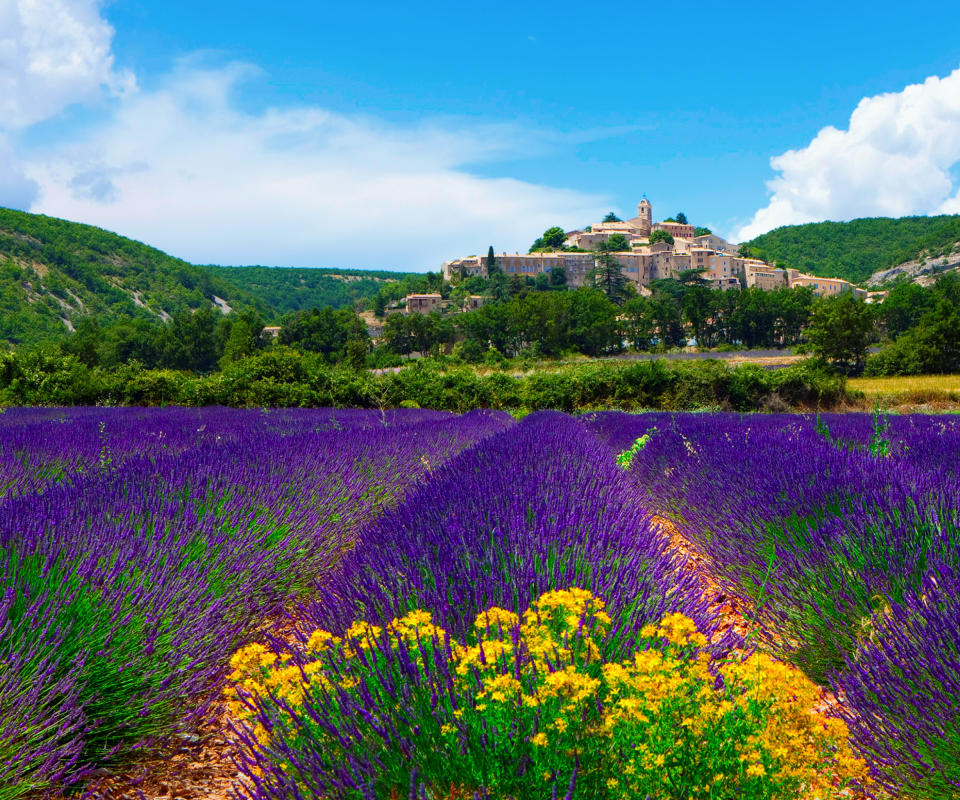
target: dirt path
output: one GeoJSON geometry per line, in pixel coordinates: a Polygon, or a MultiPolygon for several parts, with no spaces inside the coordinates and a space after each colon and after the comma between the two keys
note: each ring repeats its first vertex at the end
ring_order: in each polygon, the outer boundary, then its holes
{"type": "Polygon", "coordinates": [[[178,737],[173,745],[153,752],[137,767],[113,776],[104,776],[88,784],[85,796],[107,800],[136,800],[158,798],[208,798],[212,800],[229,800],[231,790],[239,776],[233,761],[235,751],[228,718],[223,714],[219,719],[192,734],[178,737]]]}
{"type": "MultiPolygon", "coordinates": [[[[708,599],[711,611],[719,612],[720,622],[713,639],[718,641],[731,627],[738,635],[747,636],[755,626],[753,622],[755,611],[753,603],[725,592],[711,574],[709,559],[698,550],[676,527],[671,521],[661,517],[654,517],[654,522],[663,536],[668,537],[672,548],[687,559],[702,588],[702,596],[708,599]]],[[[821,687],[820,691],[820,700],[812,710],[822,714],[833,714],[840,705],[840,701],[835,694],[821,687]]]]}
{"type": "Polygon", "coordinates": [[[718,613],[720,617],[718,629],[713,638],[717,641],[732,628],[740,636],[746,636],[751,629],[750,621],[752,609],[751,604],[722,590],[716,580],[712,577],[707,558],[694,547],[680,532],[672,522],[662,517],[654,517],[653,521],[660,534],[668,539],[670,546],[684,558],[696,576],[701,589],[701,596],[709,601],[711,611],[718,613]]]}

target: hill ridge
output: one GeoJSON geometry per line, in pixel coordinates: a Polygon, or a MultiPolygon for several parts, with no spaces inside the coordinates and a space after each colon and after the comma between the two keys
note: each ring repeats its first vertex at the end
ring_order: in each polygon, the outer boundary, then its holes
{"type": "Polygon", "coordinates": [[[158,321],[211,304],[222,309],[256,308],[269,322],[277,319],[284,313],[313,305],[341,307],[375,294],[383,281],[401,279],[415,273],[328,268],[246,267],[196,265],[139,241],[96,226],[0,207],[0,346],[31,344],[62,337],[84,314],[127,317],[158,321]]]}
{"type": "Polygon", "coordinates": [[[866,282],[873,274],[919,258],[924,251],[934,258],[952,253],[960,239],[960,215],[938,215],[933,217],[911,216],[898,218],[870,217],[843,222],[831,221],[781,227],[743,243],[740,247],[765,261],[823,277],[839,277],[858,284],[866,282]]]}

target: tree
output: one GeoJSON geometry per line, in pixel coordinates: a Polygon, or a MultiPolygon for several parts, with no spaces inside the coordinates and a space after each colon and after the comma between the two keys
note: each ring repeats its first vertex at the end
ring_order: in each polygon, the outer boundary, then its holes
{"type": "Polygon", "coordinates": [[[372,299],[372,309],[375,316],[381,319],[384,317],[388,301],[387,297],[383,293],[379,293],[372,299]]]}
{"type": "Polygon", "coordinates": [[[552,269],[550,276],[550,283],[551,287],[559,289],[565,289],[567,286],[567,275],[564,267],[557,266],[552,269]]]}
{"type": "Polygon", "coordinates": [[[510,297],[508,282],[505,274],[499,270],[490,277],[485,295],[484,295],[487,300],[494,303],[506,302],[510,297]]]}
{"type": "Polygon", "coordinates": [[[935,307],[936,299],[933,292],[919,285],[904,281],[895,285],[877,311],[878,321],[889,337],[895,339],[918,324],[921,318],[935,307]]]}
{"type": "Polygon", "coordinates": [[[156,342],[158,357],[158,366],[168,369],[183,370],[205,373],[215,370],[221,355],[215,337],[218,319],[222,315],[210,305],[199,308],[195,312],[183,311],[175,315],[172,321],[161,327],[156,342]]]}
{"type": "Polygon", "coordinates": [[[615,213],[611,211],[603,218],[602,223],[606,223],[623,222],[615,213]]]}
{"type": "Polygon", "coordinates": [[[652,245],[662,241],[673,246],[674,243],[674,237],[666,231],[661,229],[657,229],[652,231],[649,237],[649,244],[652,245]]]}
{"type": "Polygon", "coordinates": [[[679,212],[676,216],[676,223],[685,225],[689,223],[684,212],[679,212]]]}
{"type": "Polygon", "coordinates": [[[702,276],[707,271],[703,268],[694,268],[696,269],[683,270],[677,274],[676,280],[684,286],[705,286],[710,282],[702,276]]]}
{"type": "Polygon", "coordinates": [[[650,317],[657,339],[658,344],[665,349],[676,347],[686,343],[679,304],[673,297],[665,294],[655,294],[648,302],[650,317]]]}
{"type": "Polygon", "coordinates": [[[384,324],[383,339],[388,349],[399,356],[408,355],[413,351],[414,345],[408,318],[405,314],[396,313],[388,316],[384,324]]]}
{"type": "Polygon", "coordinates": [[[960,316],[956,306],[947,299],[941,297],[934,308],[923,316],[917,325],[905,333],[894,343],[867,362],[867,372],[872,375],[948,374],[960,372],[960,316]]]}
{"type": "Polygon", "coordinates": [[[631,251],[631,247],[629,241],[625,235],[618,233],[613,234],[607,239],[606,244],[610,252],[627,252],[631,251]]]}
{"type": "Polygon", "coordinates": [[[655,327],[649,299],[637,295],[624,304],[622,313],[625,337],[633,348],[637,350],[647,351],[652,347],[655,334],[655,327]]]}
{"type": "Polygon", "coordinates": [[[456,286],[451,292],[450,299],[460,311],[463,311],[467,304],[469,293],[465,287],[461,286],[456,286]]]}
{"type": "Polygon", "coordinates": [[[367,341],[369,337],[365,323],[352,310],[346,309],[335,310],[328,306],[321,309],[315,308],[309,311],[299,311],[284,318],[278,339],[280,344],[290,346],[303,351],[321,353],[327,361],[334,363],[344,359],[347,342],[351,340],[367,341]]]}
{"type": "Polygon", "coordinates": [[[706,227],[702,227],[696,226],[694,233],[695,237],[706,236],[712,234],[712,230],[706,227]]]}
{"type": "Polygon", "coordinates": [[[546,230],[541,237],[536,240],[531,247],[529,252],[544,251],[550,251],[562,249],[566,240],[566,235],[563,229],[555,226],[546,230]]]}
{"type": "Polygon", "coordinates": [[[101,343],[101,327],[97,319],[91,316],[85,316],[78,323],[75,330],[63,345],[62,350],[66,353],[76,356],[82,364],[92,368],[98,366],[100,359],[98,351],[101,343]]]}
{"type": "Polygon", "coordinates": [[[220,360],[220,368],[253,354],[257,349],[257,344],[252,329],[246,320],[238,318],[230,327],[230,332],[224,346],[223,355],[220,360]]]}
{"type": "Polygon", "coordinates": [[[609,242],[603,242],[598,245],[594,268],[588,274],[588,280],[593,287],[602,291],[610,302],[619,305],[624,302],[628,294],[627,289],[628,279],[623,272],[620,264],[609,242]]]}
{"type": "Polygon", "coordinates": [[[682,309],[685,319],[689,323],[693,336],[699,348],[708,348],[714,346],[716,327],[713,320],[714,302],[715,292],[702,286],[697,285],[692,287],[684,296],[682,302],[682,309]]]}
{"type": "Polygon", "coordinates": [[[366,360],[369,349],[369,343],[358,339],[353,339],[347,342],[345,353],[345,362],[353,369],[359,371],[366,367],[366,360]]]}
{"type": "Polygon", "coordinates": [[[819,358],[833,362],[837,369],[846,374],[858,374],[863,370],[869,334],[873,331],[874,321],[871,306],[857,300],[851,291],[841,295],[818,299],[812,310],[810,323],[804,335],[810,344],[813,352],[819,358]]]}
{"type": "Polygon", "coordinates": [[[487,267],[488,276],[493,276],[494,274],[502,272],[502,270],[495,256],[494,249],[492,245],[488,249],[487,259],[488,269],[487,267]]]}
{"type": "MultiPolygon", "coordinates": [[[[569,323],[568,342],[585,355],[595,356],[622,350],[622,337],[617,320],[618,312],[617,306],[608,301],[601,293],[587,289],[582,289],[569,294],[569,323]]],[[[554,295],[554,297],[563,297],[563,295],[554,295]]]]}

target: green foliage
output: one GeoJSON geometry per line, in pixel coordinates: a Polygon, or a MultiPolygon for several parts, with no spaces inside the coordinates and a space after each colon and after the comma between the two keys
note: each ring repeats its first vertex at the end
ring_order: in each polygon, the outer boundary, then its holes
{"type": "Polygon", "coordinates": [[[886,457],[890,455],[891,451],[891,443],[889,437],[889,419],[876,408],[873,417],[873,429],[869,446],[869,450],[874,457],[886,457]]]}
{"type": "Polygon", "coordinates": [[[133,319],[156,320],[163,313],[173,315],[211,305],[215,296],[233,305],[259,305],[255,296],[204,267],[195,266],[140,243],[91,226],[0,208],[0,339],[18,345],[65,339],[68,330],[64,319],[76,325],[85,314],[94,313],[106,319],[133,319]]]}
{"type": "Polygon", "coordinates": [[[606,223],[623,222],[615,213],[611,211],[606,214],[601,223],[606,223]]]}
{"type": "Polygon", "coordinates": [[[652,231],[649,237],[649,244],[653,245],[660,242],[664,242],[668,244],[674,244],[674,237],[666,231],[661,229],[657,229],[652,231]]]}
{"type": "Polygon", "coordinates": [[[891,345],[867,360],[866,373],[872,376],[893,375],[949,374],[960,373],[960,314],[957,306],[946,297],[933,295],[937,305],[921,317],[916,326],[906,332],[891,345]]]}
{"type": "Polygon", "coordinates": [[[616,462],[618,466],[624,469],[629,469],[634,457],[648,444],[653,434],[658,430],[654,427],[635,440],[631,447],[616,456],[616,462]]]}
{"type": "Polygon", "coordinates": [[[630,252],[632,248],[629,241],[625,235],[619,233],[615,233],[610,236],[605,243],[609,252],[630,252]]]}
{"type": "Polygon", "coordinates": [[[676,216],[675,221],[676,223],[685,225],[689,223],[686,216],[684,212],[679,212],[676,216]]]}
{"type": "Polygon", "coordinates": [[[936,304],[936,297],[933,292],[917,284],[901,281],[890,290],[889,294],[877,310],[877,321],[887,335],[894,339],[917,325],[925,314],[933,310],[936,304]]]}
{"type": "Polygon", "coordinates": [[[387,348],[398,355],[409,355],[416,352],[426,355],[438,353],[444,346],[453,342],[454,332],[451,321],[434,312],[427,315],[418,313],[390,315],[384,327],[384,341],[387,348]]]}
{"type": "Polygon", "coordinates": [[[503,303],[510,299],[510,292],[507,278],[501,270],[491,275],[488,283],[487,290],[484,294],[485,299],[493,303],[503,303]]]}
{"type": "MultiPolygon", "coordinates": [[[[323,354],[280,346],[225,365],[221,372],[200,376],[185,371],[145,369],[136,363],[109,370],[84,366],[75,356],[43,350],[0,353],[0,405],[154,405],[382,408],[410,400],[423,407],[462,412],[475,408],[558,409],[570,412],[596,408],[691,410],[708,407],[727,407],[739,411],[755,411],[783,404],[803,408],[830,407],[845,399],[845,379],[810,361],[772,372],[752,365],[731,368],[722,362],[606,361],[577,364],[515,376],[500,371],[485,375],[470,367],[432,359],[417,360],[395,373],[377,375],[345,365],[330,365],[323,354]]],[[[620,343],[611,334],[605,311],[591,322],[591,310],[598,299],[613,309],[597,292],[566,293],[578,301],[571,314],[579,320],[567,334],[580,350],[604,345],[614,350],[620,343]]],[[[535,296],[542,302],[565,295],[549,293],[535,296]]],[[[619,337],[614,309],[612,334],[619,337]]],[[[462,347],[478,347],[469,340],[462,347]]]]}
{"type": "Polygon", "coordinates": [[[257,266],[241,267],[222,267],[215,266],[205,268],[214,276],[244,292],[248,296],[259,301],[258,306],[268,319],[273,320],[292,312],[327,306],[337,309],[353,307],[357,301],[372,301],[385,283],[422,279],[422,277],[408,273],[351,269],[302,269],[257,266]]]}
{"type": "MultiPolygon", "coordinates": [[[[359,341],[365,349],[369,338],[365,324],[352,310],[340,309],[336,311],[327,306],[321,309],[315,308],[307,312],[297,312],[284,318],[279,335],[279,343],[306,351],[323,354],[329,362],[343,361],[349,341],[359,341]]],[[[391,320],[404,315],[392,315],[391,320]]]]}
{"type": "Polygon", "coordinates": [[[591,286],[601,291],[611,303],[622,305],[631,293],[632,285],[624,273],[615,253],[619,251],[620,243],[609,240],[598,244],[594,268],[588,273],[587,278],[591,286]]]}
{"type": "Polygon", "coordinates": [[[713,233],[712,230],[706,227],[702,227],[696,226],[694,233],[695,237],[710,235],[713,233]]]}
{"type": "Polygon", "coordinates": [[[543,235],[536,240],[528,252],[551,251],[563,249],[566,240],[566,236],[563,229],[559,227],[551,227],[545,231],[543,235]]]}
{"type": "Polygon", "coordinates": [[[923,250],[938,254],[950,251],[960,239],[960,215],[942,215],[933,217],[875,218],[854,220],[846,223],[828,222],[782,227],[747,242],[741,249],[769,262],[791,267],[815,275],[841,278],[855,282],[864,281],[873,273],[919,257],[923,250]]]}
{"type": "MultiPolygon", "coordinates": [[[[0,208],[0,345],[27,346],[67,340],[71,326],[80,330],[84,316],[95,315],[107,338],[117,335],[116,351],[134,350],[142,356],[143,327],[202,309],[211,310],[219,299],[235,310],[254,309],[267,319],[274,320],[286,313],[329,304],[335,308],[373,301],[385,286],[416,285],[415,291],[424,291],[430,278],[402,273],[355,270],[293,269],[259,267],[209,267],[193,265],[140,243],[89,225],[0,208]]],[[[93,362],[92,350],[81,353],[82,341],[93,341],[88,328],[71,346],[86,362],[93,362]]]]}
{"type": "Polygon", "coordinates": [[[809,326],[805,332],[805,336],[816,356],[832,363],[845,374],[857,374],[863,370],[869,337],[873,330],[873,314],[872,307],[856,299],[851,292],[843,295],[821,298],[813,306],[809,326]]]}

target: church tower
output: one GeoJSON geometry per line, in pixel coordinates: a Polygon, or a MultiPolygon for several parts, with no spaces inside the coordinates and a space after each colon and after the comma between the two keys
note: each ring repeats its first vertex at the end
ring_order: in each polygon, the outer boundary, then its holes
{"type": "Polygon", "coordinates": [[[645,196],[638,205],[638,218],[640,233],[644,236],[649,236],[652,230],[652,206],[645,196]]]}

